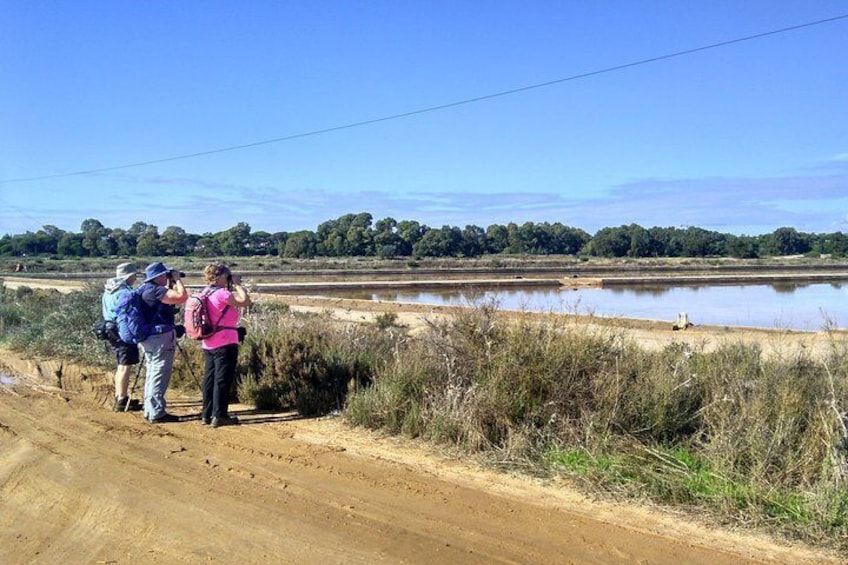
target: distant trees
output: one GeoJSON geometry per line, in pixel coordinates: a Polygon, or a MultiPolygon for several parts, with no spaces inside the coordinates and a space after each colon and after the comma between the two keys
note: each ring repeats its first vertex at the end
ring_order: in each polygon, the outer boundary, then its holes
{"type": "Polygon", "coordinates": [[[164,255],[169,255],[180,256],[187,255],[189,250],[193,248],[192,238],[196,241],[197,237],[190,237],[183,228],[172,226],[168,226],[163,232],[160,238],[160,246],[164,255]]]}
{"type": "Polygon", "coordinates": [[[763,236],[760,246],[761,252],[767,255],[788,255],[803,254],[809,252],[812,247],[810,234],[802,234],[790,227],[782,227],[769,234],[763,236]]]}
{"type": "Polygon", "coordinates": [[[812,244],[814,252],[822,254],[829,254],[842,257],[848,256],[848,236],[839,232],[829,234],[825,234],[814,238],[812,244]]]}
{"type": "Polygon", "coordinates": [[[286,239],[286,243],[283,247],[281,255],[285,257],[298,258],[311,258],[317,256],[318,240],[315,234],[308,230],[303,230],[292,234],[286,239]]]}
{"type": "Polygon", "coordinates": [[[636,224],[614,228],[602,228],[590,240],[586,248],[587,254],[604,257],[718,257],[723,256],[746,257],[757,257],[758,244],[755,239],[724,234],[695,227],[688,227],[684,229],[655,227],[646,229],[636,224]]]}
{"type": "Polygon", "coordinates": [[[46,224],[40,231],[0,237],[0,256],[10,257],[48,255],[71,257],[114,256],[179,256],[192,255],[204,257],[268,255],[294,258],[368,256],[385,258],[406,257],[477,257],[488,254],[583,255],[605,257],[725,257],[749,258],[803,254],[828,254],[838,257],[848,256],[848,236],[840,232],[821,234],[802,233],[791,227],[782,227],[769,234],[754,236],[725,234],[696,227],[644,227],[634,224],[603,228],[591,235],[581,229],[557,222],[492,224],[484,228],[476,225],[431,227],[414,220],[399,220],[389,217],[375,221],[369,212],[347,214],[321,223],[315,231],[277,232],[253,231],[245,221],[218,233],[192,234],[177,226],[168,226],[160,233],[158,226],[138,221],[127,229],[107,227],[93,217],[83,221],[77,234],[46,224]]]}

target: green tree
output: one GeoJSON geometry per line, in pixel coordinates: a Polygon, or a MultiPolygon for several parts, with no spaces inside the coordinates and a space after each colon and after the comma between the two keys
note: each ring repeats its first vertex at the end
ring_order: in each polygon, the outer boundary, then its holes
{"type": "Polygon", "coordinates": [[[80,257],[86,255],[82,245],[83,241],[82,235],[69,232],[62,235],[57,245],[57,252],[61,255],[68,257],[80,257]]]}
{"type": "Polygon", "coordinates": [[[57,253],[58,241],[65,232],[59,228],[53,225],[44,225],[36,234],[37,246],[39,254],[53,254],[57,253]]]}
{"type": "Polygon", "coordinates": [[[105,237],[107,233],[106,229],[100,221],[91,218],[83,221],[81,225],[82,248],[87,256],[97,256],[102,254],[100,247],[100,242],[101,238],[105,237]]]}
{"type": "Polygon", "coordinates": [[[703,228],[689,227],[683,232],[683,241],[681,255],[685,257],[698,257],[721,256],[724,254],[726,247],[726,236],[717,232],[701,229],[703,228]]]}
{"type": "Polygon", "coordinates": [[[217,235],[221,250],[225,255],[240,256],[245,256],[249,254],[248,251],[251,240],[250,232],[251,228],[246,222],[240,222],[235,226],[217,235]]]}
{"type": "Polygon", "coordinates": [[[629,225],[627,229],[630,236],[630,246],[628,250],[627,255],[631,257],[646,257],[651,255],[653,248],[650,232],[646,229],[634,223],[629,225]]]}
{"type": "Polygon", "coordinates": [[[530,222],[526,222],[514,230],[513,237],[515,241],[512,247],[516,248],[518,253],[541,254],[549,253],[550,245],[550,234],[543,226],[530,222]]]}
{"type": "Polygon", "coordinates": [[[201,257],[214,257],[222,255],[218,240],[215,235],[207,232],[198,238],[195,244],[195,253],[201,257]]]}
{"type": "Polygon", "coordinates": [[[346,214],[336,219],[323,222],[318,226],[316,234],[317,240],[317,250],[320,254],[328,256],[338,256],[338,257],[350,255],[347,238],[349,230],[351,229],[356,218],[355,214],[346,214]]]}
{"type": "Polygon", "coordinates": [[[391,258],[403,254],[403,241],[398,232],[397,225],[397,221],[390,217],[376,221],[374,228],[373,235],[373,244],[375,252],[380,258],[391,258]]]}
{"type": "Polygon", "coordinates": [[[604,228],[598,231],[592,238],[589,245],[590,253],[595,256],[606,257],[623,257],[627,255],[631,246],[631,238],[627,226],[604,228]]]}
{"type": "Polygon", "coordinates": [[[23,234],[16,235],[12,239],[13,256],[31,256],[37,254],[38,247],[38,243],[35,233],[28,231],[23,234]]]}
{"type": "Polygon", "coordinates": [[[840,232],[822,234],[815,239],[814,250],[822,254],[828,254],[834,257],[843,257],[848,256],[848,236],[840,232]]]}
{"type": "Polygon", "coordinates": [[[579,254],[591,239],[588,233],[581,229],[567,226],[557,222],[550,226],[549,230],[550,232],[551,252],[556,254],[573,255],[579,254]]]}
{"type": "Polygon", "coordinates": [[[810,238],[808,234],[800,233],[792,227],[780,227],[770,234],[762,236],[760,249],[762,254],[766,255],[779,256],[802,254],[809,252],[811,249],[810,238]]]}
{"type": "Polygon", "coordinates": [[[168,226],[162,233],[159,239],[159,244],[163,254],[173,256],[184,256],[190,254],[190,239],[188,234],[183,228],[175,226],[168,226]]]}
{"type": "Polygon", "coordinates": [[[468,225],[461,231],[461,236],[460,251],[463,256],[468,257],[478,257],[487,251],[486,233],[482,228],[475,225],[468,225]]]}
{"type": "Polygon", "coordinates": [[[119,228],[112,230],[112,236],[115,240],[117,244],[117,248],[116,255],[128,257],[136,254],[137,239],[127,231],[119,228]]]}
{"type": "Polygon", "coordinates": [[[157,256],[162,254],[162,249],[160,245],[158,227],[154,225],[145,224],[145,228],[144,232],[137,236],[137,242],[136,251],[138,255],[147,256],[157,256]]]}
{"type": "Polygon", "coordinates": [[[315,257],[317,249],[318,239],[315,233],[308,230],[302,230],[289,235],[285,244],[283,256],[287,257],[296,258],[310,258],[315,257]]]}
{"type": "Polygon", "coordinates": [[[374,255],[372,233],[369,228],[359,225],[352,225],[345,235],[347,251],[350,256],[369,256],[374,255]]]}
{"type": "Polygon", "coordinates": [[[276,255],[279,241],[275,239],[273,234],[265,231],[257,231],[252,233],[249,246],[252,254],[261,256],[268,255],[276,255]]]}
{"type": "Polygon", "coordinates": [[[102,235],[97,244],[98,255],[107,256],[117,255],[119,247],[118,242],[114,236],[114,231],[109,230],[102,235]]]}
{"type": "Polygon", "coordinates": [[[414,246],[429,229],[426,225],[423,225],[416,221],[404,220],[397,223],[397,232],[402,242],[401,247],[401,255],[412,255],[414,246]]]}
{"type": "Polygon", "coordinates": [[[8,234],[4,234],[0,239],[0,256],[14,256],[14,238],[8,234]]]}
{"type": "Polygon", "coordinates": [[[129,234],[137,238],[148,230],[149,225],[144,222],[134,222],[128,231],[129,234]]]}
{"type": "Polygon", "coordinates": [[[486,232],[487,250],[489,253],[496,254],[504,252],[507,248],[509,243],[509,234],[506,226],[495,224],[493,224],[487,227],[486,232]]]}
{"type": "Polygon", "coordinates": [[[726,238],[725,247],[725,255],[737,258],[755,258],[759,257],[758,248],[758,242],[757,238],[743,235],[743,236],[730,235],[726,238]]]}
{"type": "Polygon", "coordinates": [[[446,225],[437,230],[433,229],[427,231],[415,245],[413,249],[413,254],[418,257],[446,257],[457,256],[461,253],[462,234],[459,228],[446,225]]]}
{"type": "Polygon", "coordinates": [[[518,224],[511,222],[506,225],[507,235],[507,245],[504,250],[507,254],[517,254],[522,253],[522,242],[519,231],[518,224]]]}

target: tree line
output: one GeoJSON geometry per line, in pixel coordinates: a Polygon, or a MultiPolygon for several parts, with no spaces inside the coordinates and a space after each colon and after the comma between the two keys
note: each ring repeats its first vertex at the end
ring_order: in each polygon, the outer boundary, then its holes
{"type": "Polygon", "coordinates": [[[605,257],[723,257],[750,258],[804,254],[844,257],[848,254],[848,236],[840,232],[822,234],[804,233],[790,227],[781,227],[770,233],[756,236],[726,234],[695,227],[644,227],[634,224],[604,228],[591,235],[579,228],[553,223],[494,224],[484,228],[475,225],[431,227],[413,220],[398,221],[389,217],[374,222],[371,213],[346,214],[322,223],[316,229],[285,232],[252,231],[247,223],[241,222],[226,230],[215,233],[192,234],[177,226],[166,227],[161,233],[156,225],[136,221],[129,229],[107,227],[95,219],[84,219],[78,232],[66,231],[47,224],[40,231],[0,237],[0,256],[11,257],[33,256],[86,257],[130,256],[275,256],[293,258],[372,256],[383,258],[406,257],[477,257],[487,254],[575,255],[605,257]]]}

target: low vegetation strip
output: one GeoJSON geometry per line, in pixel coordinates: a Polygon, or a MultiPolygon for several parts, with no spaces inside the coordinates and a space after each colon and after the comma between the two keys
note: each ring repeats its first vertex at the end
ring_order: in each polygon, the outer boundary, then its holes
{"type": "Polygon", "coordinates": [[[416,280],[376,280],[354,281],[297,282],[257,283],[251,286],[261,291],[276,292],[304,292],[366,290],[431,289],[482,288],[494,288],[559,287],[563,284],[559,279],[529,279],[519,278],[511,279],[435,280],[420,279],[416,280]]]}
{"type": "Polygon", "coordinates": [[[666,275],[618,276],[597,278],[598,285],[603,287],[616,286],[626,286],[651,284],[658,285],[723,284],[765,284],[788,283],[815,283],[848,281],[848,271],[827,273],[814,272],[798,273],[738,274],[706,275],[666,275]]]}
{"type": "MultiPolygon", "coordinates": [[[[249,330],[239,359],[239,399],[263,408],[295,407],[304,415],[341,411],[350,423],[441,443],[499,465],[538,475],[565,475],[589,489],[615,496],[642,498],[712,513],[735,523],[767,527],[800,540],[848,551],[848,516],[846,408],[848,404],[848,341],[834,335],[824,355],[789,347],[767,357],[757,345],[727,341],[709,351],[695,344],[674,343],[654,352],[638,346],[625,331],[611,326],[588,326],[568,317],[508,316],[487,305],[454,311],[452,316],[432,320],[413,332],[399,326],[390,312],[367,324],[340,323],[321,315],[297,315],[281,302],[260,303],[245,317],[249,330]]],[[[32,353],[111,365],[111,359],[88,332],[97,315],[99,288],[94,285],[66,294],[23,287],[0,290],[0,335],[7,346],[32,353]]],[[[186,387],[197,386],[179,367],[174,383],[186,387]]],[[[196,367],[201,355],[192,342],[184,348],[196,367]]]]}

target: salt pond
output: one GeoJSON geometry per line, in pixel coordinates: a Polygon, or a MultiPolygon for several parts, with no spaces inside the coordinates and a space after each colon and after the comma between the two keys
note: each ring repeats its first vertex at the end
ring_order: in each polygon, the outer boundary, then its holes
{"type": "Polygon", "coordinates": [[[739,285],[628,287],[577,290],[550,288],[457,290],[448,292],[431,292],[412,290],[344,293],[344,296],[377,300],[445,305],[465,305],[493,301],[500,309],[587,314],[609,317],[619,317],[674,321],[679,312],[686,312],[695,325],[742,326],[802,330],[820,330],[826,327],[848,328],[848,283],[814,284],[782,283],[778,285],[739,285]]]}

